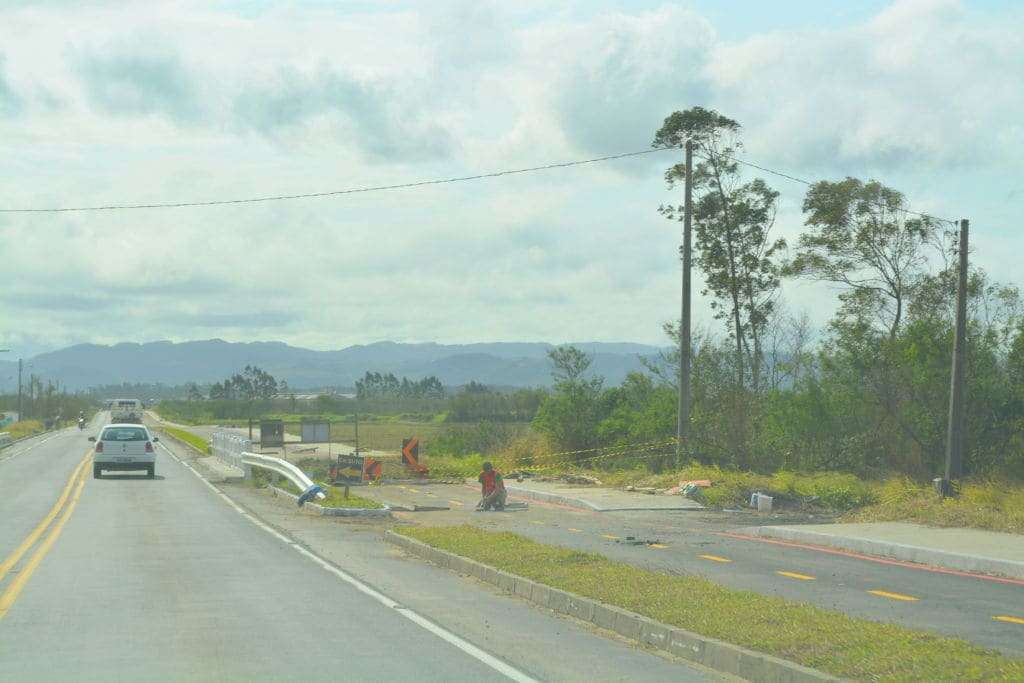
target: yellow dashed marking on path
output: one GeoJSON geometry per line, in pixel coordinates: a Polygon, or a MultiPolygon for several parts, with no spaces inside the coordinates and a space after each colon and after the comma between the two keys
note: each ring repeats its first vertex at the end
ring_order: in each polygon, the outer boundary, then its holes
{"type": "Polygon", "coordinates": [[[664,549],[668,547],[668,546],[663,544],[657,543],[651,543],[649,547],[650,547],[658,549],[664,549]]]}
{"type": "Polygon", "coordinates": [[[782,571],[776,571],[778,575],[799,580],[814,580],[817,578],[810,575],[806,575],[794,572],[782,571]]]}
{"type": "Polygon", "coordinates": [[[1015,617],[1006,615],[996,615],[998,616],[993,616],[993,620],[1004,622],[1024,625],[1024,618],[1015,617]]]}
{"type": "Polygon", "coordinates": [[[542,521],[535,520],[531,520],[531,523],[535,525],[544,525],[546,524],[542,521]]]}
{"type": "Polygon", "coordinates": [[[576,528],[568,528],[566,529],[570,532],[578,533],[582,531],[581,530],[576,528]]]}
{"type": "Polygon", "coordinates": [[[723,563],[730,563],[733,561],[730,559],[713,555],[699,555],[700,558],[712,561],[723,563]]]}
{"type": "Polygon", "coordinates": [[[868,590],[867,592],[874,595],[900,601],[918,601],[919,598],[907,595],[879,590],[868,590]]]}
{"type": "Polygon", "coordinates": [[[408,487],[404,485],[398,485],[399,488],[403,489],[407,489],[408,487]]]}
{"type": "Polygon", "coordinates": [[[407,490],[414,493],[418,493],[420,492],[416,489],[409,487],[407,490]]]}
{"type": "Polygon", "coordinates": [[[604,534],[600,535],[605,539],[612,540],[621,540],[620,537],[612,535],[604,534]]]}
{"type": "Polygon", "coordinates": [[[461,506],[465,505],[461,502],[453,500],[449,500],[448,502],[454,505],[461,506]]]}

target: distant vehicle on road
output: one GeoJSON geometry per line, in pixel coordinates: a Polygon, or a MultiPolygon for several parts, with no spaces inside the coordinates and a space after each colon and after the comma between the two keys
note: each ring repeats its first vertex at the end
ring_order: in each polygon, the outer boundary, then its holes
{"type": "Polygon", "coordinates": [[[144,408],[142,402],[137,399],[116,399],[111,402],[110,410],[112,422],[121,424],[128,423],[134,423],[141,424],[144,412],[144,408]]]}
{"type": "Polygon", "coordinates": [[[94,441],[93,466],[94,478],[100,478],[103,471],[133,471],[144,470],[151,479],[155,477],[155,454],[154,445],[159,439],[151,434],[145,426],[131,423],[105,425],[98,437],[89,437],[89,441],[94,441]]]}

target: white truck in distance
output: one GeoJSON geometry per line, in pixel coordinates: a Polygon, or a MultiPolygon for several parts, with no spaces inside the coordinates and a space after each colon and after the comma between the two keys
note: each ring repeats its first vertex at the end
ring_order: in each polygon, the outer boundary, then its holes
{"type": "Polygon", "coordinates": [[[120,424],[133,423],[141,424],[143,416],[144,410],[142,402],[136,399],[115,399],[110,402],[111,422],[120,424]]]}

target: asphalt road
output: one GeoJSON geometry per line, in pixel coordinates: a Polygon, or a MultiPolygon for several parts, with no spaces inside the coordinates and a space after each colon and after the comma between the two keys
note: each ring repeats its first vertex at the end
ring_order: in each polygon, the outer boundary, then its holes
{"type": "MultiPolygon", "coordinates": [[[[277,680],[470,681],[510,680],[709,680],[708,672],[641,650],[417,561],[398,558],[371,534],[350,542],[345,526],[330,526],[346,543],[324,559],[314,545],[268,527],[256,514],[225,499],[164,450],[158,449],[156,480],[128,474],[92,479],[86,435],[75,429],[40,437],[0,453],[0,563],[26,549],[0,581],[0,680],[20,681],[277,680]],[[529,647],[514,644],[519,635],[529,647]]],[[[291,508],[281,513],[290,520],[311,521],[291,508]]]]}
{"type": "Polygon", "coordinates": [[[1024,620],[1024,581],[1000,581],[982,577],[927,571],[917,566],[895,562],[875,561],[839,552],[832,553],[725,535],[738,527],[758,525],[757,515],[691,511],[592,512],[529,500],[527,512],[473,512],[479,493],[475,486],[429,484],[387,488],[387,493],[371,493],[398,502],[448,505],[450,511],[397,513],[399,517],[421,524],[448,524],[471,523],[489,528],[514,531],[543,542],[598,552],[612,558],[663,572],[700,574],[725,585],[806,602],[856,616],[959,637],[1018,656],[1024,656],[1024,623],[996,620],[997,615],[1024,620]]]}

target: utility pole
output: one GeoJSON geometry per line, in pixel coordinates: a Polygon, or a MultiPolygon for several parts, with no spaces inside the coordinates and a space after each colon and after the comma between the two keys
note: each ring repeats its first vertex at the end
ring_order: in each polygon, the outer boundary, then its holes
{"type": "Polygon", "coordinates": [[[944,496],[957,495],[959,488],[959,481],[962,475],[962,467],[964,442],[965,388],[966,304],[968,279],[968,240],[969,220],[961,219],[959,229],[959,266],[955,332],[952,361],[951,384],[948,422],[945,473],[942,483],[942,492],[944,496]]]}
{"type": "Polygon", "coordinates": [[[20,420],[25,419],[22,410],[22,381],[23,359],[19,357],[18,366],[18,396],[17,400],[18,410],[18,419],[20,420]]]}
{"type": "Polygon", "coordinates": [[[685,441],[688,437],[690,417],[691,327],[691,258],[692,196],[692,156],[693,142],[688,139],[685,145],[685,183],[683,244],[681,249],[682,261],[682,297],[679,339],[680,373],[679,380],[676,453],[677,465],[682,462],[685,441]]]}

